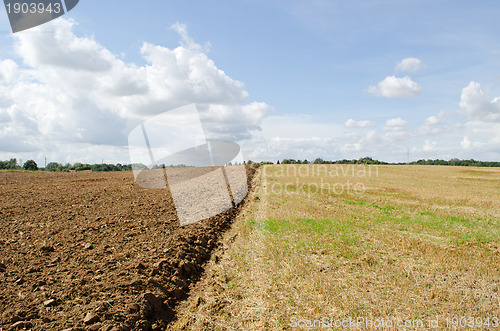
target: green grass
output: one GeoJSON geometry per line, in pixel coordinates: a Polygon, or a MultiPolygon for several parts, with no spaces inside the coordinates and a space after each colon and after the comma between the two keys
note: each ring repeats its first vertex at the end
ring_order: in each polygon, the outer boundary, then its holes
{"type": "MultiPolygon", "coordinates": [[[[500,222],[490,218],[486,218],[478,217],[474,219],[461,215],[451,215],[447,216],[429,211],[414,211],[387,205],[382,206],[375,204],[369,204],[364,201],[354,201],[346,200],[344,203],[350,206],[360,206],[364,208],[365,221],[372,219],[376,219],[378,223],[386,223],[387,226],[395,227],[401,230],[421,234],[426,234],[447,239],[451,242],[462,244],[477,242],[486,243],[500,243],[500,222]],[[369,208],[373,208],[379,212],[369,210],[369,208]]],[[[361,211],[358,208],[357,212],[361,211]]]]}

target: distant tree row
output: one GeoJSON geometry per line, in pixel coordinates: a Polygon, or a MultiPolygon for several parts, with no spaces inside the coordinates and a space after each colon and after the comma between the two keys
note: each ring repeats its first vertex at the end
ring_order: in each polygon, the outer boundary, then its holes
{"type": "Polygon", "coordinates": [[[5,170],[21,169],[21,165],[20,167],[17,163],[17,159],[13,158],[12,158],[8,161],[0,161],[0,169],[5,170]]]}
{"type": "Polygon", "coordinates": [[[10,160],[6,161],[0,161],[0,170],[22,170],[20,169],[34,171],[38,170],[38,167],[35,161],[31,160],[26,161],[21,167],[21,160],[18,165],[18,162],[16,158],[11,158],[10,160]]]}
{"type": "Polygon", "coordinates": [[[132,165],[123,165],[119,163],[115,165],[113,164],[87,164],[77,163],[73,164],[67,163],[64,165],[57,162],[50,162],[45,169],[40,169],[51,172],[68,172],[73,170],[76,171],[83,171],[87,170],[96,171],[121,171],[132,170],[132,165]]]}
{"type": "Polygon", "coordinates": [[[461,160],[457,158],[453,158],[448,161],[438,159],[432,160],[431,159],[425,160],[422,159],[415,162],[411,162],[410,164],[417,165],[438,165],[459,166],[464,166],[487,167],[500,167],[500,162],[488,161],[478,161],[473,159],[465,160],[461,160]]]}
{"type": "MultiPolygon", "coordinates": [[[[123,165],[119,163],[115,165],[111,164],[87,164],[77,163],[73,164],[67,163],[64,165],[57,162],[51,162],[47,164],[46,168],[39,168],[37,164],[34,160],[27,160],[21,167],[20,163],[14,158],[9,159],[11,160],[5,161],[0,161],[0,170],[29,170],[34,171],[38,170],[52,172],[59,172],[80,171],[88,170],[97,171],[121,171],[132,170],[132,165],[123,165]]],[[[142,167],[139,164],[137,168],[142,167]]],[[[141,165],[145,168],[147,166],[141,165]]]]}
{"type": "MultiPolygon", "coordinates": [[[[0,170],[29,170],[34,171],[39,170],[51,172],[58,172],[81,171],[89,170],[94,171],[125,171],[143,169],[149,169],[145,164],[127,164],[123,165],[119,163],[115,164],[87,164],[77,163],[73,164],[67,163],[64,165],[57,162],[51,162],[44,168],[39,168],[35,161],[31,160],[26,161],[22,166],[14,157],[7,161],[0,161],[0,170]]],[[[375,165],[394,164],[399,165],[407,163],[389,163],[373,159],[370,157],[350,160],[346,159],[334,161],[323,160],[322,158],[317,158],[311,162],[306,159],[305,160],[285,159],[281,161],[277,160],[277,164],[364,164],[375,165]]],[[[439,159],[431,160],[432,159],[424,160],[423,159],[409,163],[412,165],[436,165],[459,166],[492,167],[500,167],[500,162],[486,161],[478,161],[473,159],[465,160],[461,160],[457,158],[453,158],[448,161],[439,159]]],[[[160,165],[155,165],[152,169],[165,168],[178,168],[187,166],[182,164],[165,166],[164,163],[160,165]]],[[[247,165],[257,164],[263,165],[275,163],[267,161],[257,162],[250,160],[242,162],[247,165]]],[[[241,165],[237,161],[234,165],[241,165]]]]}
{"type": "MultiPolygon", "coordinates": [[[[274,164],[273,162],[265,161],[259,162],[255,162],[251,160],[247,160],[249,161],[243,161],[242,165],[263,165],[269,164],[270,165],[274,164]]],[[[242,164],[240,164],[236,162],[234,165],[240,165],[242,164]]],[[[231,165],[231,163],[228,164],[231,165]]]]}
{"type": "MultiPolygon", "coordinates": [[[[346,159],[333,161],[325,160],[321,158],[316,158],[314,161],[289,159],[285,159],[281,161],[278,160],[276,164],[362,164],[385,165],[391,164],[394,165],[402,165],[407,163],[390,163],[374,159],[370,157],[365,157],[363,158],[350,160],[346,159]]],[[[408,163],[412,165],[437,165],[460,166],[491,167],[500,167],[500,162],[488,161],[478,161],[473,159],[467,160],[461,160],[457,158],[454,158],[447,161],[439,159],[433,160],[417,160],[419,161],[408,163]]],[[[250,160],[245,163],[248,164],[273,164],[273,162],[254,162],[250,160]]]]}
{"type": "MultiPolygon", "coordinates": [[[[348,160],[347,159],[332,161],[324,160],[321,158],[317,158],[313,161],[311,162],[306,159],[302,161],[303,160],[288,159],[284,159],[281,163],[282,164],[387,164],[389,163],[373,159],[370,157],[364,157],[364,158],[348,160]]],[[[280,165],[280,160],[276,163],[280,165]]]]}

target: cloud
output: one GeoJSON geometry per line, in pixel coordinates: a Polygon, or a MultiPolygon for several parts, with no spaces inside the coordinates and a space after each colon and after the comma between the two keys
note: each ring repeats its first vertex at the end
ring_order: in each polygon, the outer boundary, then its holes
{"type": "Polygon", "coordinates": [[[500,122],[500,97],[496,97],[491,102],[488,98],[488,94],[483,91],[480,84],[473,81],[471,81],[468,86],[462,89],[461,99],[459,105],[465,112],[469,118],[486,122],[500,122]]]}
{"type": "Polygon", "coordinates": [[[7,152],[33,152],[39,150],[39,149],[36,145],[37,140],[40,133],[36,121],[30,116],[20,111],[16,105],[12,105],[6,108],[0,107],[0,150],[7,152]]]}
{"type": "Polygon", "coordinates": [[[500,122],[487,122],[476,120],[468,120],[465,116],[447,111],[440,111],[438,113],[410,121],[401,116],[388,118],[381,126],[366,130],[352,130],[356,127],[362,127],[368,123],[350,118],[339,119],[333,123],[309,115],[279,116],[269,116],[264,119],[262,125],[263,131],[256,134],[254,138],[247,143],[245,155],[251,156],[252,160],[273,160],[286,158],[305,159],[310,160],[317,157],[334,160],[345,159],[356,159],[367,156],[391,162],[406,161],[408,148],[411,152],[410,161],[422,159],[450,159],[455,157],[463,159],[496,160],[500,157],[500,122]],[[412,125],[422,123],[413,130],[412,125]],[[344,124],[339,127],[335,122],[344,124]]]}
{"type": "MultiPolygon", "coordinates": [[[[366,130],[353,130],[344,124],[351,121],[345,119],[336,121],[344,125],[339,125],[316,117],[303,115],[283,116],[272,115],[265,118],[262,123],[262,131],[255,133],[253,138],[242,145],[245,151],[244,155],[253,160],[269,160],[275,162],[284,158],[305,159],[311,160],[317,157],[334,160],[345,159],[356,159],[367,156],[391,162],[397,162],[406,161],[407,150],[411,149],[410,161],[421,159],[450,159],[456,157],[463,159],[498,160],[500,148],[500,123],[491,123],[476,121],[463,122],[464,118],[459,116],[453,116],[454,123],[429,125],[423,125],[413,130],[408,129],[412,123],[400,117],[388,118],[382,127],[366,130]],[[465,135],[470,142],[470,148],[464,149],[468,146],[467,139],[461,144],[465,135]]],[[[441,120],[450,114],[443,111],[433,116],[441,120]]]]}
{"type": "Polygon", "coordinates": [[[326,121],[316,117],[303,115],[283,116],[272,115],[265,118],[262,125],[263,131],[255,134],[253,139],[242,145],[246,155],[253,160],[270,160],[274,161],[285,158],[304,159],[312,160],[317,157],[332,160],[345,159],[357,159],[361,157],[370,156],[384,160],[395,161],[405,155],[408,142],[411,136],[407,129],[407,122],[400,118],[387,119],[388,129],[353,130],[344,123],[358,122],[351,119],[340,121],[341,125],[326,121]]]}
{"type": "Polygon", "coordinates": [[[233,141],[251,139],[253,131],[261,131],[262,120],[270,113],[271,107],[265,103],[261,102],[254,102],[243,106],[235,105],[210,105],[206,108],[200,107],[201,118],[208,139],[219,139],[233,141]]]}
{"type": "Polygon", "coordinates": [[[17,41],[15,45],[16,53],[22,57],[24,63],[31,67],[36,68],[48,66],[64,68],[70,70],[80,70],[94,72],[104,72],[111,69],[114,61],[116,60],[115,56],[91,38],[85,37],[77,37],[72,31],[75,22],[71,20],[60,19],[48,24],[26,31],[16,34],[17,41]]]}
{"type": "Polygon", "coordinates": [[[426,139],[424,144],[423,149],[425,151],[432,151],[437,149],[437,142],[426,139]]]}
{"type": "Polygon", "coordinates": [[[271,115],[263,119],[261,127],[262,131],[254,132],[251,140],[243,141],[241,144],[245,156],[253,160],[272,160],[275,162],[279,159],[289,158],[312,159],[317,157],[332,158],[336,155],[342,142],[342,137],[345,130],[344,126],[334,123],[319,120],[309,115],[302,114],[300,115],[271,115]]]}
{"type": "MultiPolygon", "coordinates": [[[[251,132],[259,130],[263,118],[267,116],[271,107],[262,102],[247,103],[248,95],[243,83],[231,78],[218,68],[205,52],[206,47],[199,46],[189,35],[185,25],[177,23],[171,27],[181,37],[180,46],[170,48],[145,42],[139,50],[146,62],[145,66],[124,62],[92,37],[76,35],[73,31],[76,21],[60,18],[44,25],[14,35],[14,49],[21,61],[0,58],[0,138],[4,141],[10,141],[9,152],[17,150],[36,150],[49,152],[55,146],[62,151],[77,151],[79,146],[108,146],[109,150],[120,151],[126,146],[128,131],[148,117],[191,103],[196,103],[213,139],[250,139],[251,132]]],[[[129,154],[124,154],[117,162],[126,162],[129,154]]],[[[3,142],[0,152],[8,151],[3,142]]],[[[72,158],[61,153],[59,159],[72,158]]]]}
{"type": "Polygon", "coordinates": [[[200,52],[200,47],[186,48],[182,46],[172,49],[156,45],[145,43],[141,49],[142,56],[150,63],[145,68],[145,72],[147,83],[150,89],[150,93],[137,100],[139,103],[134,112],[141,112],[153,97],[156,103],[164,104],[163,110],[156,110],[152,113],[158,113],[170,108],[175,108],[189,103],[208,104],[224,104],[231,105],[244,103],[248,96],[243,84],[229,77],[221,70],[217,68],[212,60],[205,54],[200,52]]]}
{"type": "Polygon", "coordinates": [[[396,72],[414,72],[418,71],[423,68],[424,65],[420,59],[412,57],[411,57],[403,59],[401,62],[397,62],[395,69],[396,72]]]}
{"type": "Polygon", "coordinates": [[[345,127],[350,128],[363,128],[376,126],[376,123],[373,122],[368,120],[364,120],[356,121],[352,119],[348,119],[345,123],[345,127]]]}
{"type": "Polygon", "coordinates": [[[462,148],[467,149],[469,149],[472,145],[472,141],[471,143],[470,139],[466,136],[465,135],[461,143],[462,148]]]}
{"type": "Polygon", "coordinates": [[[2,61],[0,61],[0,82],[11,83],[17,78],[18,74],[18,65],[13,60],[9,59],[2,61]]]}
{"type": "MultiPolygon", "coordinates": [[[[466,122],[463,126],[463,129],[460,133],[464,136],[460,146],[469,152],[473,152],[479,154],[475,158],[481,159],[498,160],[500,157],[499,153],[500,149],[500,122],[487,122],[476,120],[466,122]]],[[[457,140],[461,139],[457,136],[457,140]]]]}
{"type": "MultiPolygon", "coordinates": [[[[39,164],[46,155],[52,161],[75,162],[99,162],[103,156],[106,162],[127,162],[126,138],[130,129],[149,117],[189,103],[196,103],[210,139],[240,140],[246,158],[255,160],[293,158],[299,159],[321,157],[328,159],[357,158],[367,156],[389,161],[405,160],[407,148],[411,148],[419,158],[449,158],[454,157],[498,160],[500,145],[499,97],[491,100],[478,83],[472,82],[462,90],[460,105],[468,121],[463,116],[453,117],[454,124],[443,123],[447,113],[441,113],[418,120],[423,125],[412,131],[408,130],[409,123],[401,117],[389,118],[381,128],[371,121],[342,118],[333,123],[306,115],[273,116],[273,108],[263,102],[250,102],[243,83],[230,77],[214,63],[207,53],[207,47],[199,45],[190,37],[184,24],[173,24],[172,29],[180,35],[180,44],[173,47],[144,43],[139,51],[147,64],[126,63],[90,36],[77,36],[73,31],[75,21],[59,19],[24,33],[14,34],[16,57],[0,59],[0,159],[15,157],[26,159],[36,157],[39,164]],[[373,128],[366,131],[352,128],[373,128]],[[438,138],[428,136],[440,134],[438,138]]],[[[409,77],[390,76],[368,90],[371,94],[393,98],[411,97],[421,92],[421,87],[409,77]]]]}
{"type": "Polygon", "coordinates": [[[414,134],[418,136],[436,135],[442,133],[444,133],[451,129],[451,127],[446,125],[443,119],[449,115],[449,113],[442,111],[437,114],[438,115],[433,115],[429,116],[422,121],[422,125],[414,130],[414,134]]]}
{"type": "Polygon", "coordinates": [[[384,130],[393,131],[397,131],[405,129],[408,123],[408,122],[404,120],[400,117],[396,118],[395,118],[387,120],[385,125],[384,130]]]}
{"type": "Polygon", "coordinates": [[[422,88],[408,76],[400,78],[395,76],[388,76],[382,81],[377,84],[377,86],[370,86],[367,91],[371,94],[377,96],[381,96],[389,98],[410,98],[415,96],[421,93],[422,88]]]}
{"type": "Polygon", "coordinates": [[[442,123],[441,119],[437,116],[433,116],[435,115],[427,117],[424,121],[424,125],[432,126],[435,125],[442,124],[442,123]]]}

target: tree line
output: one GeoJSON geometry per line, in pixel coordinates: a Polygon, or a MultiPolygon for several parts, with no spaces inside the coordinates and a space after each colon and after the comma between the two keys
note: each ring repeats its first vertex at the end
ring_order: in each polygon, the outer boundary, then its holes
{"type": "MultiPolygon", "coordinates": [[[[307,159],[303,160],[287,159],[282,160],[281,164],[378,164],[380,165],[385,164],[389,164],[389,163],[377,160],[375,160],[370,157],[364,157],[364,158],[348,160],[349,159],[335,160],[337,161],[324,160],[321,158],[317,158],[313,161],[308,161],[307,159]]],[[[279,160],[276,164],[280,164],[279,160]]]]}
{"type": "Polygon", "coordinates": [[[461,160],[457,158],[453,158],[448,161],[437,159],[433,160],[429,159],[425,160],[422,159],[415,162],[411,162],[410,164],[417,165],[440,165],[459,166],[463,166],[486,167],[500,167],[500,162],[488,161],[478,161],[473,159],[465,160],[461,160]]]}
{"type": "MultiPolygon", "coordinates": [[[[135,169],[149,169],[145,164],[107,164],[103,163],[99,164],[67,163],[63,165],[57,162],[49,162],[46,167],[38,167],[37,163],[33,160],[29,160],[23,163],[12,157],[10,160],[0,161],[0,170],[18,170],[58,172],[83,171],[87,170],[94,171],[129,171],[135,169]]],[[[377,165],[402,165],[407,163],[390,163],[373,159],[370,157],[355,159],[346,159],[333,161],[325,160],[317,157],[314,161],[289,159],[278,160],[275,164],[354,164],[377,165]]],[[[435,165],[458,166],[491,167],[500,167],[500,162],[490,161],[478,161],[473,159],[465,160],[454,158],[447,161],[439,159],[432,160],[430,159],[425,160],[423,159],[409,163],[411,165],[435,165]]],[[[155,165],[152,169],[165,168],[171,168],[188,167],[185,165],[171,165],[167,166],[163,165],[155,165]]],[[[247,165],[257,164],[264,165],[274,163],[269,161],[257,162],[250,160],[242,162],[247,165]]],[[[235,163],[237,166],[239,163],[235,163]]]]}
{"type": "MultiPolygon", "coordinates": [[[[349,159],[337,160],[335,161],[325,160],[321,158],[317,158],[313,161],[309,161],[306,159],[302,160],[298,159],[299,160],[291,159],[283,159],[282,161],[278,160],[276,164],[376,164],[380,165],[387,164],[391,164],[389,163],[373,159],[370,157],[364,157],[364,158],[348,160],[349,159]]],[[[267,161],[263,162],[254,162],[250,160],[242,163],[247,164],[258,164],[262,165],[271,164],[275,163],[267,161]]]]}
{"type": "Polygon", "coordinates": [[[46,167],[39,167],[34,160],[29,160],[25,162],[21,165],[22,162],[12,157],[9,161],[0,161],[0,170],[25,170],[34,171],[41,170],[39,171],[58,172],[83,171],[87,170],[96,171],[123,171],[132,170],[133,165],[127,164],[123,165],[119,163],[117,164],[107,164],[103,163],[99,164],[67,163],[63,165],[57,162],[52,162],[48,163],[46,167]]]}
{"type": "MultiPolygon", "coordinates": [[[[436,165],[459,166],[489,167],[500,167],[500,162],[490,161],[478,161],[473,159],[465,160],[461,160],[457,158],[454,158],[447,161],[439,159],[431,160],[432,159],[414,161],[409,163],[391,163],[378,160],[368,157],[356,159],[345,159],[333,161],[325,160],[321,158],[316,158],[314,161],[289,159],[278,160],[276,164],[354,164],[377,165],[403,165],[407,164],[414,165],[436,165]]],[[[248,164],[275,164],[272,162],[254,162],[250,160],[245,163],[248,164]]]]}

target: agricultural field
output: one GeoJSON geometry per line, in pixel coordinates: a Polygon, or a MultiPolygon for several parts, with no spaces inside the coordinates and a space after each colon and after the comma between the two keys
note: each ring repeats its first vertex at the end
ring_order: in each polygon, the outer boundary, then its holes
{"type": "MultiPolygon", "coordinates": [[[[169,189],[145,189],[136,184],[131,171],[101,173],[89,172],[63,173],[21,172],[0,172],[0,330],[21,329],[44,330],[164,330],[174,316],[174,308],[179,300],[185,298],[191,284],[199,278],[205,261],[209,259],[222,234],[229,226],[243,204],[201,222],[180,227],[169,189]]],[[[247,180],[251,180],[255,169],[247,166],[247,180]]]]}
{"type": "Polygon", "coordinates": [[[177,308],[177,319],[170,329],[234,330],[275,329],[338,327],[413,329],[472,327],[484,329],[499,329],[500,319],[500,169],[438,166],[293,165],[275,165],[261,167],[250,202],[224,237],[223,244],[212,258],[202,279],[190,293],[190,297],[177,308]]]}

